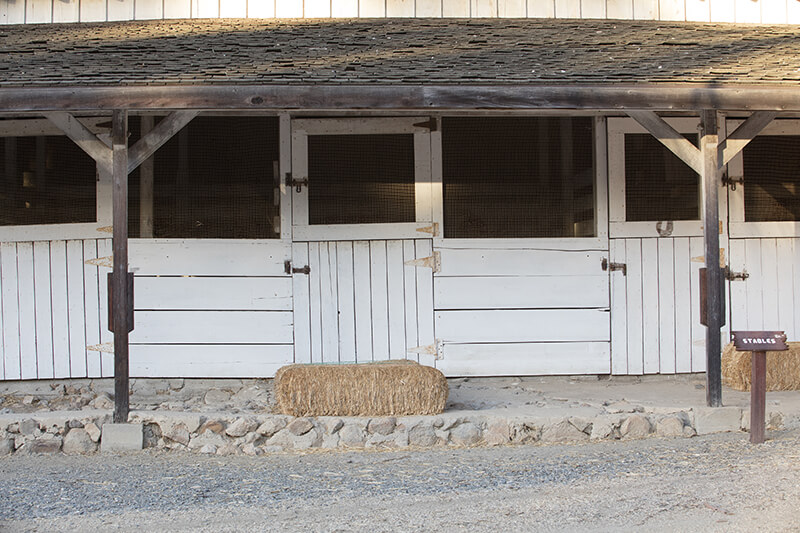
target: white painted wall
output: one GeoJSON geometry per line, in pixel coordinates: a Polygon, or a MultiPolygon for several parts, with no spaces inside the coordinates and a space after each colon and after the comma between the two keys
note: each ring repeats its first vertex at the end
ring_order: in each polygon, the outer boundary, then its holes
{"type": "Polygon", "coordinates": [[[468,17],[593,18],[769,24],[800,24],[800,2],[794,0],[307,0],[0,0],[0,24],[7,24],[189,18],[327,18],[384,17],[468,17]]]}

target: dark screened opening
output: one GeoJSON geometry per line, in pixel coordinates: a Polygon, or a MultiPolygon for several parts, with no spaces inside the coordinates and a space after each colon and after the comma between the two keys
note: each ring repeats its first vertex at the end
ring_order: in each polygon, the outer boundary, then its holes
{"type": "Polygon", "coordinates": [[[743,154],[744,171],[745,220],[749,222],[778,221],[800,221],[800,136],[789,135],[779,136],[758,136],[745,147],[743,154]]]}
{"type": "Polygon", "coordinates": [[[96,166],[94,160],[84,152],[72,140],[62,136],[40,136],[36,137],[8,137],[0,139],[0,225],[7,226],[45,224],[82,223],[96,222],[96,166]]]}
{"type": "MultiPolygon", "coordinates": [[[[650,134],[625,134],[625,183],[626,221],[635,221],[700,220],[700,198],[699,175],[650,134]]],[[[683,135],[696,146],[698,135],[683,135]]]]}
{"type": "MultiPolygon", "coordinates": [[[[154,154],[151,172],[144,164],[131,175],[129,182],[129,235],[133,238],[209,238],[262,239],[279,237],[277,179],[278,141],[278,121],[276,117],[196,117],[154,154]]],[[[132,117],[130,146],[141,136],[141,117],[132,117]]]]}
{"type": "Polygon", "coordinates": [[[308,137],[308,207],[310,224],[359,224],[412,222],[416,221],[415,210],[415,164],[413,134],[379,134],[375,135],[313,135],[308,137]]]}
{"type": "Polygon", "coordinates": [[[444,119],[442,129],[444,217],[444,236],[448,238],[503,238],[582,237],[595,235],[593,129],[593,120],[587,117],[459,117],[444,119]]]}

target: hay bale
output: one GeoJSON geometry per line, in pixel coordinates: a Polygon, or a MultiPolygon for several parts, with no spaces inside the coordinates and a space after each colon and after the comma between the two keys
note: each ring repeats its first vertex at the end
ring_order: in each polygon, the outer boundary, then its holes
{"type": "Polygon", "coordinates": [[[280,413],[296,416],[386,416],[429,415],[443,413],[448,395],[448,386],[444,375],[434,368],[403,360],[377,363],[357,364],[288,365],[279,369],[274,379],[274,389],[277,409],[280,413]]]}
{"type": "MultiPolygon", "coordinates": [[[[766,385],[768,391],[800,390],[800,342],[789,342],[789,351],[775,352],[767,352],[766,363],[766,385]]],[[[751,378],[751,352],[736,350],[733,343],[729,343],[723,350],[721,362],[721,368],[723,384],[736,390],[749,391],[751,378]]]]}

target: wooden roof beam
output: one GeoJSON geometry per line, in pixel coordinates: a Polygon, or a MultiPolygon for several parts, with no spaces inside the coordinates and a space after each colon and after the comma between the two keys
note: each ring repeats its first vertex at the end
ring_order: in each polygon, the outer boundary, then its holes
{"type": "Polygon", "coordinates": [[[662,118],[652,111],[638,111],[630,110],[626,113],[633,118],[674,154],[696,172],[701,175],[703,174],[703,157],[700,150],[679,133],[662,118]]]}
{"type": "Polygon", "coordinates": [[[720,154],[720,165],[723,166],[730,162],[730,160],[743,150],[745,146],[767,127],[778,114],[777,112],[765,111],[759,111],[754,113],[741,124],[721,142],[719,146],[720,154]]]}

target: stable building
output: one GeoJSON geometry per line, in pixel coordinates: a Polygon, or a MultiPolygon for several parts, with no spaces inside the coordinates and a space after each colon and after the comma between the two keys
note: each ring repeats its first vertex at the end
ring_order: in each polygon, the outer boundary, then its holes
{"type": "Polygon", "coordinates": [[[454,376],[597,374],[631,375],[705,372],[733,329],[785,329],[790,341],[800,337],[800,101],[799,28],[635,21],[385,19],[320,21],[192,20],[2,27],[0,45],[0,377],[5,380],[113,376],[115,347],[109,327],[109,286],[118,299],[110,318],[117,331],[117,349],[128,352],[131,377],[271,377],[282,365],[411,358],[454,376]],[[701,324],[700,270],[707,266],[706,285],[707,326],[701,324]]]}

